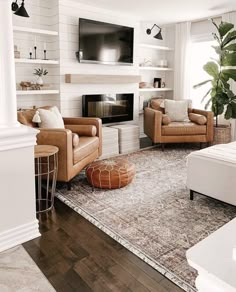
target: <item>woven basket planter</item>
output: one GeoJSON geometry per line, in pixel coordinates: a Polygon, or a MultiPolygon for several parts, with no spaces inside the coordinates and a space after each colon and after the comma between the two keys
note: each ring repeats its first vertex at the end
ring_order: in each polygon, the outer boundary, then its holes
{"type": "Polygon", "coordinates": [[[225,125],[219,125],[218,127],[214,127],[214,137],[213,144],[223,144],[231,142],[231,126],[225,125]]]}

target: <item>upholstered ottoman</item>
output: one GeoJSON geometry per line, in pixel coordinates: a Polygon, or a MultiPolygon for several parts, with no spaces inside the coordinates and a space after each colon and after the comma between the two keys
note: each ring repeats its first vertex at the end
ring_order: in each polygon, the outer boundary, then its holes
{"type": "Polygon", "coordinates": [[[89,183],[93,186],[98,188],[111,189],[121,188],[129,184],[133,179],[135,175],[135,165],[127,160],[120,158],[116,158],[114,159],[109,159],[101,161],[97,161],[92,163],[87,167],[86,171],[86,175],[89,183]]]}
{"type": "Polygon", "coordinates": [[[206,148],[199,151],[193,152],[188,156],[187,161],[187,185],[190,190],[190,199],[193,199],[193,193],[195,192],[206,195],[213,198],[220,200],[233,205],[236,205],[236,141],[228,144],[221,144],[206,148]]]}

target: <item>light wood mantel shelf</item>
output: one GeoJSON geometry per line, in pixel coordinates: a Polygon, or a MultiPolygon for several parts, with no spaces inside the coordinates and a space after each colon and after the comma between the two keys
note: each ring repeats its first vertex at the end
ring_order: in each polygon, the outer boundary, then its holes
{"type": "Polygon", "coordinates": [[[66,74],[65,77],[65,81],[66,83],[77,84],[110,84],[129,83],[138,83],[141,81],[141,77],[138,75],[100,75],[82,74],[66,74]]]}

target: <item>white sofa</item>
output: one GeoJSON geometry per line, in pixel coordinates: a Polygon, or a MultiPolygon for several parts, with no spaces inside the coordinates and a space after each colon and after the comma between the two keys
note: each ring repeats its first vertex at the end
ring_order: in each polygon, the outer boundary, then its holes
{"type": "Polygon", "coordinates": [[[202,194],[225,202],[236,206],[236,141],[228,144],[221,144],[213,146],[197,151],[193,152],[188,156],[187,161],[187,186],[190,190],[190,198],[192,201],[194,192],[202,194]]]}

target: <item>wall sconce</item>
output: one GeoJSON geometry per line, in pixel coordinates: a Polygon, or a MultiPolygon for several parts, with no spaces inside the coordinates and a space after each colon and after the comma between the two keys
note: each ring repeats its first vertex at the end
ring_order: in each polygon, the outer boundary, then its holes
{"type": "Polygon", "coordinates": [[[22,17],[29,17],[29,16],[24,6],[24,0],[22,0],[21,6],[19,7],[17,3],[17,0],[14,2],[12,2],[12,11],[15,11],[14,14],[22,17]]]}
{"type": "Polygon", "coordinates": [[[150,35],[152,31],[153,28],[155,27],[159,28],[159,32],[155,35],[153,37],[160,40],[164,40],[163,39],[161,32],[161,29],[162,31],[161,27],[157,26],[159,25],[154,24],[151,29],[147,29],[146,32],[149,36],[150,35]]]}

